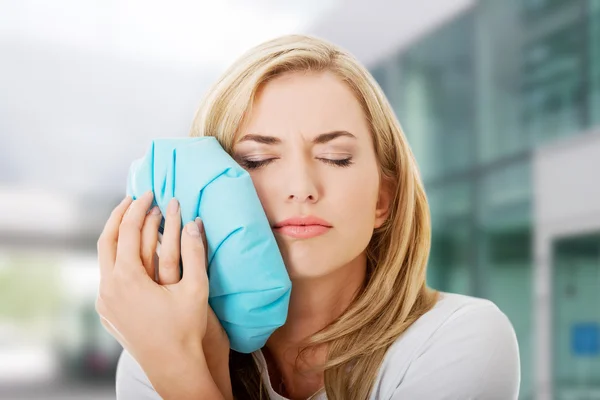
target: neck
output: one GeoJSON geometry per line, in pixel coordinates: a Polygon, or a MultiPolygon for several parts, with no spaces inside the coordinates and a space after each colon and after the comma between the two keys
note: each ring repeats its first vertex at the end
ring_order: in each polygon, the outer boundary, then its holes
{"type": "Polygon", "coordinates": [[[329,275],[311,279],[292,279],[292,289],[286,323],[272,334],[263,350],[268,364],[272,382],[275,390],[279,387],[278,382],[285,382],[285,395],[291,398],[296,396],[306,398],[304,391],[311,395],[323,385],[322,373],[308,373],[303,370],[322,365],[326,361],[327,349],[323,347],[312,349],[296,362],[298,354],[305,344],[306,339],[329,325],[345,311],[358,293],[364,283],[366,272],[366,256],[363,254],[346,266],[338,269],[329,275]]]}

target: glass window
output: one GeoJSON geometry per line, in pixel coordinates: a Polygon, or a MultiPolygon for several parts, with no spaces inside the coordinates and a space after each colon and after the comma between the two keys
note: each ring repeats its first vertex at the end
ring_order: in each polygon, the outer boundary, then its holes
{"type": "Polygon", "coordinates": [[[471,294],[471,275],[472,265],[473,233],[471,215],[471,186],[468,181],[464,180],[433,188],[427,191],[432,217],[432,246],[428,271],[428,284],[439,290],[467,294],[471,294]]]}
{"type": "Polygon", "coordinates": [[[531,251],[532,244],[531,173],[531,164],[527,158],[483,173],[478,184],[478,228],[480,232],[472,244],[475,248],[478,256],[476,270],[478,275],[481,295],[494,301],[509,318],[515,330],[520,347],[521,369],[521,386],[520,399],[533,398],[533,381],[532,346],[531,339],[533,332],[532,320],[533,258],[531,251]]]}
{"type": "Polygon", "coordinates": [[[589,123],[587,108],[587,71],[586,20],[583,0],[564,1],[546,0],[514,0],[498,1],[486,0],[479,3],[476,23],[477,95],[480,108],[478,112],[478,159],[482,164],[523,152],[535,146],[561,136],[577,134],[585,129],[589,123]]]}
{"type": "Polygon", "coordinates": [[[563,0],[522,0],[522,8],[525,20],[529,22],[550,15],[558,10],[559,11],[563,9],[566,3],[575,1],[571,0],[567,1],[563,0]]]}
{"type": "Polygon", "coordinates": [[[399,118],[419,164],[424,180],[429,181],[466,170],[472,166],[474,117],[475,103],[473,93],[474,66],[473,61],[473,36],[474,21],[472,13],[467,13],[413,46],[394,61],[401,72],[393,97],[399,118]]]}
{"type": "MultiPolygon", "coordinates": [[[[428,271],[428,283],[436,289],[490,298],[508,315],[517,333],[521,354],[522,381],[520,398],[534,398],[532,350],[532,295],[533,287],[531,150],[555,139],[585,132],[592,125],[600,125],[600,0],[478,0],[477,5],[383,63],[375,73],[395,109],[419,164],[426,187],[432,215],[432,246],[428,271]]],[[[572,353],[574,317],[599,321],[598,314],[591,315],[591,303],[600,311],[600,298],[593,295],[587,285],[595,285],[596,293],[600,293],[599,271],[600,255],[591,257],[598,250],[581,251],[573,256],[557,256],[555,288],[564,293],[566,282],[575,279],[583,297],[573,304],[559,294],[554,305],[557,334],[555,342],[555,374],[558,398],[588,398],[589,392],[562,394],[562,390],[578,383],[586,390],[600,385],[598,358],[590,364],[590,358],[575,359],[572,353]],[[581,306],[581,313],[572,311],[581,306]]]]}
{"type": "Polygon", "coordinates": [[[549,27],[546,19],[527,27],[524,31],[524,35],[527,40],[522,47],[522,81],[521,85],[522,105],[521,117],[525,134],[533,139],[533,143],[542,143],[557,137],[574,134],[583,130],[586,124],[585,105],[585,58],[587,50],[585,46],[585,24],[582,24],[579,2],[573,2],[570,10],[560,10],[560,18],[553,22],[553,26],[549,27]]]}
{"type": "Polygon", "coordinates": [[[471,247],[471,240],[469,221],[465,219],[460,219],[447,222],[443,228],[439,227],[432,232],[432,245],[428,269],[428,285],[438,290],[456,293],[470,294],[471,280],[469,254],[471,247]]]}
{"type": "Polygon", "coordinates": [[[531,163],[529,158],[521,161],[512,163],[488,172],[482,176],[479,188],[479,198],[481,202],[478,209],[478,219],[484,228],[503,229],[525,226],[530,226],[532,222],[531,213],[532,184],[531,179],[531,163]]]}
{"type": "Polygon", "coordinates": [[[500,1],[488,0],[479,2],[477,7],[475,52],[477,69],[476,84],[476,94],[478,103],[477,124],[477,159],[479,164],[486,164],[500,158],[520,152],[528,148],[529,140],[523,133],[519,122],[520,100],[519,82],[520,78],[520,62],[519,43],[522,36],[520,18],[520,0],[508,0],[500,1]]]}
{"type": "Polygon", "coordinates": [[[562,239],[554,244],[553,327],[553,362],[555,393],[556,399],[591,398],[600,391],[600,234],[562,239]]]}
{"type": "Polygon", "coordinates": [[[485,269],[486,297],[493,301],[509,318],[514,328],[519,344],[521,367],[521,376],[520,399],[533,399],[533,371],[532,356],[533,348],[531,339],[533,334],[532,311],[532,272],[533,258],[531,253],[532,243],[532,233],[529,226],[516,227],[486,230],[479,242],[482,253],[482,263],[485,269]]]}
{"type": "Polygon", "coordinates": [[[589,30],[590,34],[589,41],[589,56],[590,64],[588,70],[590,73],[590,94],[589,111],[591,124],[596,126],[600,124],[600,1],[596,0],[589,0],[589,13],[589,30]]]}

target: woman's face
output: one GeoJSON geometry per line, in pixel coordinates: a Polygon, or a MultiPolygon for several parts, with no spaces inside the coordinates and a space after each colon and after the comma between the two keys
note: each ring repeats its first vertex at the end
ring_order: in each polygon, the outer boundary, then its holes
{"type": "Polygon", "coordinates": [[[236,161],[249,171],[264,209],[271,225],[291,278],[296,279],[320,277],[351,265],[365,262],[365,251],[374,229],[383,223],[389,202],[389,195],[380,190],[379,169],[368,124],[360,105],[349,88],[331,72],[318,73],[288,73],[269,81],[259,92],[247,121],[238,134],[233,152],[236,161]]]}

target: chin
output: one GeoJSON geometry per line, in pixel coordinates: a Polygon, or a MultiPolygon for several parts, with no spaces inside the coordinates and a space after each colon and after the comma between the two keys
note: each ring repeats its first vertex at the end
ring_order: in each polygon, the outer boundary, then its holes
{"type": "Polygon", "coordinates": [[[342,268],[351,260],[345,259],[332,241],[323,240],[316,238],[308,240],[286,241],[279,238],[278,243],[280,249],[289,275],[291,280],[315,279],[327,276],[342,268]]]}
{"type": "Polygon", "coordinates": [[[337,264],[326,262],[322,259],[317,260],[304,258],[299,260],[291,258],[284,258],[286,267],[291,280],[317,279],[330,274],[337,269],[330,266],[337,264]]]}

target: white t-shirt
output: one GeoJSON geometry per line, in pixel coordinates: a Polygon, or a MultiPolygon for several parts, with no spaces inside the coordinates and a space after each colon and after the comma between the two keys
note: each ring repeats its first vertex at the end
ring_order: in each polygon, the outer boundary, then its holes
{"type": "MultiPolygon", "coordinates": [[[[408,328],[387,351],[376,379],[370,400],[454,400],[487,399],[510,400],[518,398],[520,382],[520,364],[517,339],[512,326],[507,317],[490,301],[457,294],[441,293],[437,304],[408,328]]],[[[120,357],[116,377],[117,400],[161,400],[138,363],[125,350],[120,357]]],[[[271,400],[286,400],[274,391],[270,383],[264,358],[259,350],[257,356],[271,400]]],[[[326,400],[326,393],[321,393],[314,400],[326,400]]]]}

